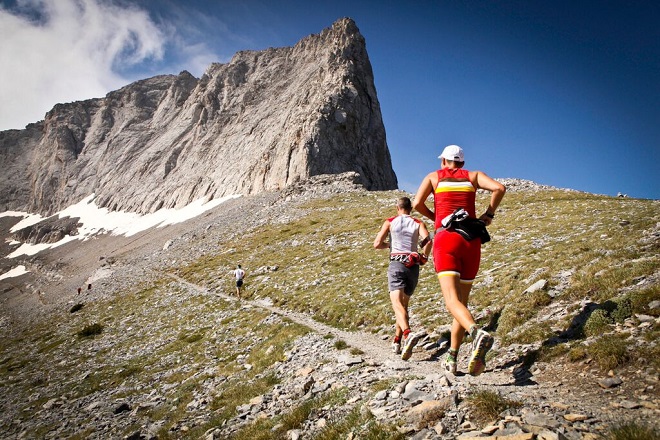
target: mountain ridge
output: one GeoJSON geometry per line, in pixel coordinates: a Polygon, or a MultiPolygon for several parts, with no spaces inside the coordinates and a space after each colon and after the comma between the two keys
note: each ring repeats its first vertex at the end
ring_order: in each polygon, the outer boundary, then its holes
{"type": "Polygon", "coordinates": [[[184,70],[178,75],[162,75],[134,82],[101,98],[53,106],[43,122],[28,125],[26,129],[0,132],[0,164],[6,171],[0,179],[0,209],[47,214],[53,213],[94,193],[100,207],[146,214],[162,208],[179,208],[203,197],[213,198],[281,189],[290,184],[314,175],[357,172],[365,187],[372,190],[395,189],[397,182],[392,166],[365,41],[352,19],[344,18],[318,34],[308,36],[292,47],[237,52],[227,64],[213,63],[198,80],[184,70]]]}

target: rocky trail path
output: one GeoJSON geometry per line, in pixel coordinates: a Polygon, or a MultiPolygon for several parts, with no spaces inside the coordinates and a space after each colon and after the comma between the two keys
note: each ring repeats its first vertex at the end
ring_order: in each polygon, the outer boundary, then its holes
{"type": "MultiPolygon", "coordinates": [[[[376,418],[386,420],[403,416],[405,424],[399,429],[415,438],[442,439],[454,438],[469,439],[599,439],[612,423],[627,418],[653,419],[659,412],[654,406],[635,402],[620,389],[606,390],[599,386],[595,375],[564,366],[541,364],[524,367],[519,347],[497,347],[497,356],[489,362],[486,372],[476,378],[463,373],[467,368],[467,350],[459,358],[459,373],[452,375],[441,371],[441,361],[446,349],[442,343],[427,340],[417,346],[410,360],[404,361],[390,351],[389,341],[370,333],[345,331],[317,322],[308,315],[276,307],[266,300],[253,300],[241,299],[191,283],[175,275],[169,274],[175,281],[199,294],[215,296],[250,307],[261,308],[311,329],[315,335],[300,343],[298,357],[287,360],[292,364],[282,371],[307,371],[303,375],[316,376],[314,387],[339,380],[356,394],[353,403],[359,403],[358,395],[368,400],[360,390],[365,382],[345,377],[348,366],[358,366],[357,378],[374,377],[401,381],[393,389],[381,391],[364,403],[376,418]],[[515,411],[502,413],[500,418],[484,428],[468,416],[470,409],[466,398],[472,391],[494,390],[505,398],[517,402],[521,407],[515,411]],[[318,357],[335,351],[327,340],[322,342],[324,335],[330,335],[361,351],[361,355],[339,354],[336,365],[320,371],[308,367],[318,357]],[[433,425],[424,425],[424,421],[441,407],[445,415],[433,425]],[[309,348],[316,343],[316,349],[309,348]]],[[[259,413],[260,409],[247,405],[239,416],[249,420],[249,413],[259,413]]],[[[304,439],[306,430],[312,433],[318,420],[310,420],[309,425],[299,433],[304,439]]],[[[306,379],[295,376],[290,380],[299,382],[306,379]]],[[[242,423],[237,420],[232,426],[242,423]]],[[[229,430],[218,434],[226,435],[229,430]]]]}
{"type": "MultiPolygon", "coordinates": [[[[415,375],[426,376],[441,373],[440,367],[441,361],[440,354],[445,352],[446,348],[426,350],[421,349],[421,342],[416,348],[410,360],[404,361],[395,357],[390,349],[389,342],[371,333],[346,331],[318,322],[306,314],[283,309],[275,306],[263,299],[253,300],[242,299],[219,292],[212,292],[207,288],[191,283],[176,275],[168,274],[176,281],[200,293],[217,296],[229,301],[235,301],[255,307],[262,308],[307,327],[320,335],[330,334],[362,352],[364,357],[369,358],[380,364],[399,364],[399,369],[404,369],[415,375]]],[[[490,374],[474,377],[466,375],[454,376],[459,380],[472,384],[489,385],[512,385],[513,376],[509,373],[491,371],[490,374]]]]}
{"type": "MultiPolygon", "coordinates": [[[[485,373],[477,377],[467,376],[467,345],[461,349],[457,375],[446,374],[440,369],[447,343],[432,333],[417,346],[410,361],[403,361],[390,351],[389,336],[343,330],[315,321],[310,315],[275,306],[269,299],[243,299],[186,281],[172,273],[203,255],[217,252],[216,242],[234,239],[236,231],[287,217],[293,203],[275,194],[266,199],[239,198],[204,217],[130,238],[100,237],[77,247],[59,247],[48,256],[49,268],[41,282],[52,287],[47,292],[31,292],[3,305],[15,313],[21,326],[0,328],[12,333],[40,322],[47,311],[68,310],[74,302],[108,299],[117,293],[132,291],[137,283],[161,280],[166,272],[178,289],[166,289],[154,299],[163,307],[182,303],[191,316],[204,316],[218,300],[237,305],[217,309],[216,318],[264,310],[272,313],[265,320],[268,325],[289,320],[312,330],[299,338],[267,372],[276,374],[279,384],[235,409],[235,414],[220,426],[211,428],[201,437],[207,440],[227,438],[261,419],[271,420],[336,391],[347,394],[347,402],[318,407],[296,428],[287,433],[287,439],[309,440],[335,421],[340,421],[351,411],[367,412],[384,425],[395,424],[406,438],[442,440],[478,438],[482,440],[545,439],[594,440],[606,437],[611,427],[632,420],[660,430],[660,377],[651,365],[632,363],[607,373],[589,359],[573,362],[563,358],[545,363],[535,357],[542,343],[505,345],[497,338],[485,373]],[[476,419],[470,397],[482,389],[519,404],[486,421],[476,419]],[[92,281],[95,287],[79,298],[74,295],[76,287],[92,281]],[[114,271],[109,277],[95,280],[100,266],[114,271]],[[349,349],[338,349],[336,341],[344,341],[349,349]]],[[[145,383],[118,402],[117,393],[126,393],[125,387],[109,387],[73,400],[59,389],[72,381],[56,367],[38,392],[49,400],[31,408],[38,394],[5,393],[0,399],[5,415],[6,438],[17,438],[50,422],[55,427],[49,438],[65,438],[88,428],[96,434],[87,438],[122,438],[128,427],[141,426],[132,438],[153,438],[164,429],[174,438],[184,438],[217,416],[210,404],[233,378],[216,374],[220,360],[213,356],[204,356],[189,365],[173,362],[179,352],[158,359],[159,374],[176,378],[183,367],[198,372],[182,381],[145,383]],[[189,388],[195,382],[195,393],[182,415],[173,421],[167,416],[152,417],[153,412],[174,407],[179,390],[189,388]],[[128,404],[132,410],[120,417],[114,412],[121,404],[128,404]],[[34,416],[27,419],[11,408],[27,408],[34,416]],[[197,382],[200,373],[209,371],[209,378],[197,382]]],[[[246,348],[261,342],[250,330],[236,337],[224,328],[211,331],[210,346],[228,335],[246,348]]],[[[113,370],[129,360],[128,353],[117,351],[111,364],[97,359],[89,371],[113,370]]],[[[11,373],[26,384],[43,380],[29,368],[11,373]]],[[[644,350],[643,323],[630,330],[631,343],[644,350]]],[[[247,351],[237,352],[237,367],[246,367],[247,351]]],[[[322,192],[306,195],[302,189],[296,195],[301,201],[319,197],[322,192]]],[[[132,336],[128,333],[115,336],[115,342],[127,343],[132,336]]],[[[146,338],[141,350],[152,350],[155,342],[146,338]]],[[[48,358],[53,365],[70,360],[65,357],[48,358]]],[[[110,338],[99,338],[94,344],[110,343],[110,338]]],[[[360,438],[358,427],[348,438],[360,438]]],[[[157,322],[168,322],[165,315],[156,317],[157,322]]]]}

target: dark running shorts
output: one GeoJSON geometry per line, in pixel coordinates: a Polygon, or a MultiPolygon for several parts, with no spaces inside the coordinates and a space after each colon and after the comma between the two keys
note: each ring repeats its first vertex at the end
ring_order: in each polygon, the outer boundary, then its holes
{"type": "Polygon", "coordinates": [[[238,279],[236,282],[236,286],[239,287],[241,287],[243,285],[243,281],[242,279],[238,279]]]}
{"type": "Polygon", "coordinates": [[[391,261],[388,268],[388,287],[390,292],[402,289],[406,295],[412,295],[418,282],[419,272],[419,265],[415,265],[409,268],[405,267],[403,263],[396,261],[391,261]]]}

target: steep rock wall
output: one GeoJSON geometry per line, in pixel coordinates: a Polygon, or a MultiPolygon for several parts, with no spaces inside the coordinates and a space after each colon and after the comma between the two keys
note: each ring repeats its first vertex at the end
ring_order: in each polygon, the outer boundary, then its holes
{"type": "Polygon", "coordinates": [[[6,171],[0,179],[0,210],[23,210],[48,214],[77,202],[92,193],[97,195],[96,203],[109,209],[147,213],[162,208],[181,207],[201,197],[220,197],[231,194],[250,194],[282,188],[315,175],[357,171],[363,185],[370,190],[396,189],[397,181],[392,167],[370,62],[364,40],[353,20],[344,18],[319,34],[308,36],[292,47],[238,52],[228,64],[212,64],[199,80],[185,71],[178,75],[163,75],[135,82],[100,99],[56,105],[41,122],[29,125],[26,129],[0,132],[0,165],[6,171]]]}

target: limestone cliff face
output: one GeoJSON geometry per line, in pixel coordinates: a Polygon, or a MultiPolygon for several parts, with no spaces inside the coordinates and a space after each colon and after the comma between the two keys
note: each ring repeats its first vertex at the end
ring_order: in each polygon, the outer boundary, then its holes
{"type": "Polygon", "coordinates": [[[366,189],[377,190],[396,189],[397,181],[392,166],[370,63],[363,38],[353,20],[341,19],[317,35],[310,35],[292,47],[238,52],[228,64],[212,64],[201,78],[197,79],[185,71],[178,75],[159,76],[135,82],[100,99],[56,105],[41,122],[29,125],[26,129],[0,132],[0,211],[14,209],[49,214],[77,202],[92,193],[97,195],[96,204],[111,209],[146,213],[165,207],[181,207],[201,197],[220,197],[231,194],[248,194],[280,189],[311,176],[356,171],[366,189]]]}

